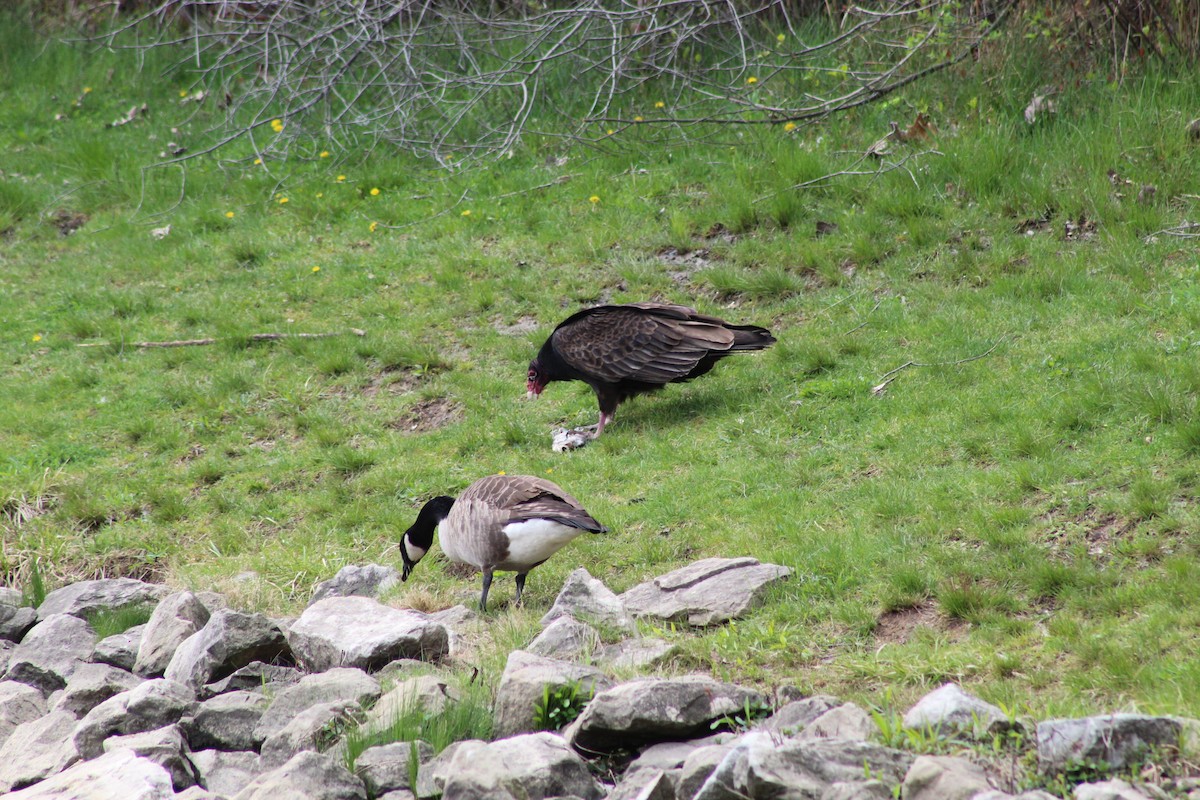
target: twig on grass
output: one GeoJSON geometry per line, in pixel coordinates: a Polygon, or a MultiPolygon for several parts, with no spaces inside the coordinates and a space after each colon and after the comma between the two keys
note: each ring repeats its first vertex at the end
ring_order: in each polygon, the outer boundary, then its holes
{"type": "Polygon", "coordinates": [[[923,362],[909,361],[889,371],[881,376],[880,383],[870,389],[872,394],[878,396],[882,394],[890,383],[897,377],[900,372],[910,367],[928,367],[960,365],[982,359],[993,353],[1006,337],[1002,337],[982,353],[959,360],[940,362],[923,362]]]}
{"type": "MultiPolygon", "coordinates": [[[[326,338],[344,335],[348,333],[361,337],[366,335],[365,331],[353,327],[343,332],[307,333],[281,333],[273,332],[252,334],[246,338],[250,341],[273,341],[292,338],[297,339],[315,339],[326,338]]],[[[204,338],[200,339],[163,341],[153,342],[130,342],[128,346],[145,349],[156,348],[167,348],[211,345],[223,340],[219,338],[204,338]]],[[[102,347],[111,346],[108,342],[77,343],[77,347],[102,347]]],[[[237,337],[224,337],[230,339],[237,337]]]]}
{"type": "Polygon", "coordinates": [[[1150,243],[1159,235],[1164,235],[1173,236],[1179,238],[1200,238],[1200,223],[1195,223],[1185,222],[1180,225],[1156,231],[1143,237],[1143,241],[1150,243]]]}
{"type": "Polygon", "coordinates": [[[870,316],[880,307],[882,300],[878,300],[874,305],[870,311],[869,310],[860,324],[849,330],[845,331],[842,335],[848,335],[861,329],[867,325],[870,320],[870,316]]]}

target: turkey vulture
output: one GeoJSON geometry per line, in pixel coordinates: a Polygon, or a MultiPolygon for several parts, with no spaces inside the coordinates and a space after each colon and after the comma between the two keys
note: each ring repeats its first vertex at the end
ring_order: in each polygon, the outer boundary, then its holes
{"type": "Polygon", "coordinates": [[[470,485],[456,500],[448,496],[434,497],[423,506],[416,520],[401,539],[400,547],[403,564],[402,579],[406,581],[416,565],[432,546],[435,528],[441,527],[439,538],[442,550],[451,561],[475,566],[483,572],[483,582],[480,606],[484,612],[494,570],[516,571],[516,603],[520,603],[527,573],[583,532],[602,533],[609,530],[592,517],[576,499],[548,480],[532,476],[500,474],[481,478],[470,485]]]}
{"type": "Polygon", "coordinates": [[[584,380],[596,393],[600,411],[595,433],[599,437],[607,423],[611,422],[618,404],[635,395],[660,389],[664,384],[689,380],[709,372],[717,361],[733,353],[764,349],[776,341],[767,329],[752,325],[733,325],[715,317],[700,314],[686,306],[646,302],[620,305],[603,305],[579,311],[559,324],[530,363],[527,378],[528,396],[537,397],[551,381],[584,380]]]}

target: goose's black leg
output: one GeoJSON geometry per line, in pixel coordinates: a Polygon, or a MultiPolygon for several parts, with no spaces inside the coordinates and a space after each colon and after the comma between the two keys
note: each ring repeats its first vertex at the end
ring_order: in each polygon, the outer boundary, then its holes
{"type": "Polygon", "coordinates": [[[518,573],[515,578],[516,588],[516,593],[514,603],[516,605],[520,605],[526,579],[527,573],[518,573]]]}
{"type": "Polygon", "coordinates": [[[489,568],[483,570],[483,579],[482,592],[480,604],[481,612],[486,612],[486,602],[493,576],[493,570],[489,568]]]}

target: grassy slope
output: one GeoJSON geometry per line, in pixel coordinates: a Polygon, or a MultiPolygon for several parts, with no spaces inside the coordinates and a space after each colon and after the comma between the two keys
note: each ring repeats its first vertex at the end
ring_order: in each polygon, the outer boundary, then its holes
{"type": "MultiPolygon", "coordinates": [[[[342,152],[312,164],[193,163],[187,171],[138,172],[172,139],[197,148],[204,115],[176,132],[181,75],[133,72],[129,59],[51,45],[37,49],[11,25],[0,51],[0,146],[7,155],[0,187],[0,345],[0,496],[7,512],[0,566],[18,583],[35,556],[56,580],[123,573],[227,592],[242,606],[286,612],[301,608],[314,584],[348,563],[399,561],[394,543],[422,500],[498,470],[547,474],[579,496],[615,533],[581,540],[532,574],[525,610],[504,608],[512,583],[497,584],[497,648],[522,645],[568,571],[583,563],[618,591],[701,556],[748,554],[794,567],[797,575],[748,620],[698,636],[677,636],[684,652],[669,669],[709,668],[729,679],[795,684],[877,703],[888,686],[899,706],[944,679],[958,679],[987,698],[1047,714],[1126,708],[1200,714],[1199,679],[1196,454],[1200,453],[1197,254],[1185,241],[1142,242],[1147,233],[1196,217],[1198,153],[1180,134],[1200,95],[1195,77],[1080,88],[1064,97],[1058,120],[1030,131],[1019,113],[1041,74],[982,84],[968,75],[819,129],[747,131],[737,145],[573,153],[565,167],[545,166],[554,146],[532,141],[514,159],[461,175],[427,175],[383,151],[364,161],[342,152]],[[601,442],[569,456],[549,452],[550,427],[594,421],[595,401],[584,385],[554,385],[537,405],[521,402],[525,363],[555,322],[577,307],[611,297],[615,302],[661,297],[773,328],[781,341],[765,354],[728,361],[704,380],[627,404],[601,442]],[[862,149],[914,106],[929,107],[942,128],[935,155],[877,179],[842,179],[828,189],[759,198],[847,165],[841,151],[862,149]],[[677,284],[657,254],[667,246],[709,249],[710,267],[677,284]],[[247,333],[333,331],[362,328],[367,336],[248,345],[247,333]],[[138,351],[120,342],[234,336],[212,347],[138,351]],[[985,358],[950,366],[909,366],[877,397],[870,389],[905,362],[955,362],[993,349],[985,358]],[[150,103],[150,118],[109,130],[103,126],[137,103],[150,103]],[[1064,241],[1065,220],[1096,221],[1093,241],[1064,241]],[[53,220],[60,210],[89,216],[84,228],[64,238],[53,220]],[[450,424],[423,433],[410,428],[429,408],[450,414],[450,424]],[[447,212],[411,228],[369,230],[369,222],[402,224],[447,212]],[[1027,236],[1020,225],[1049,211],[1049,225],[1027,236]],[[499,329],[531,318],[538,330],[510,336],[499,329]],[[1108,169],[1134,180],[1117,199],[1108,169]],[[1151,203],[1134,202],[1140,183],[1158,187],[1151,203]],[[834,235],[814,237],[816,220],[836,222],[834,235]],[[718,223],[737,237],[705,239],[718,223]]],[[[434,608],[476,596],[477,585],[429,559],[394,601],[434,608]]],[[[498,675],[499,656],[480,655],[486,673],[498,675]]]]}

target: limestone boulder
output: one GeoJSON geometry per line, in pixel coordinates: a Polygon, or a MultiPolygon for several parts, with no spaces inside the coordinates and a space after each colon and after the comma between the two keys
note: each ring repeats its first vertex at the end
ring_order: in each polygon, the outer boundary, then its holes
{"type": "Polygon", "coordinates": [[[677,647],[666,640],[654,637],[643,637],[641,638],[630,638],[604,646],[594,651],[593,659],[597,664],[609,669],[644,669],[660,663],[675,654],[677,647]]]}
{"type": "Polygon", "coordinates": [[[902,795],[907,800],[970,800],[978,794],[992,789],[981,766],[961,757],[923,755],[916,758],[903,780],[902,795]]]}
{"type": "Polygon", "coordinates": [[[865,741],[879,737],[879,729],[872,717],[865,710],[853,703],[846,703],[829,710],[812,721],[797,736],[798,740],[823,738],[865,741]]]}
{"type": "Polygon", "coordinates": [[[595,625],[604,625],[632,631],[632,621],[621,599],[582,567],[571,573],[550,609],[541,619],[541,625],[546,626],[561,616],[567,616],[595,625]]]}
{"type": "Polygon", "coordinates": [[[142,682],[140,678],[125,670],[102,663],[87,663],[79,666],[73,673],[64,690],[55,695],[53,708],[67,711],[81,718],[102,702],[116,695],[134,688],[142,682]]]}
{"type": "Polygon", "coordinates": [[[622,684],[599,692],[579,717],[563,732],[569,742],[580,751],[588,753],[608,752],[650,742],[690,738],[711,732],[712,723],[724,717],[745,713],[746,708],[764,708],[767,700],[758,692],[735,685],[722,683],[706,676],[690,676],[672,679],[647,678],[622,684]]]}
{"type": "Polygon", "coordinates": [[[47,702],[39,690],[29,685],[13,681],[1,681],[0,686],[0,747],[17,726],[38,719],[48,712],[47,702]]]}
{"type": "Polygon", "coordinates": [[[0,604],[0,640],[19,642],[25,635],[37,622],[38,618],[36,609],[26,606],[16,606],[5,604],[0,604]]]}
{"type": "Polygon", "coordinates": [[[220,609],[211,614],[206,624],[177,647],[164,672],[164,677],[190,687],[195,693],[205,684],[218,680],[253,662],[291,661],[291,654],[285,637],[278,624],[261,614],[247,614],[226,609],[220,609]]]}
{"type": "Polygon", "coordinates": [[[137,625],[123,632],[106,637],[95,644],[91,657],[92,662],[108,664],[121,669],[132,672],[140,645],[141,637],[146,625],[137,625]]]}
{"type": "Polygon", "coordinates": [[[372,564],[365,565],[347,565],[341,568],[333,578],[317,585],[308,604],[314,604],[328,597],[360,596],[374,598],[400,583],[400,575],[394,567],[372,564]]]}
{"type": "Polygon", "coordinates": [[[568,614],[564,614],[552,620],[526,647],[525,651],[542,657],[566,661],[577,660],[600,646],[600,636],[593,627],[577,620],[568,614]]]}
{"type": "Polygon", "coordinates": [[[309,751],[299,753],[282,766],[255,778],[234,796],[232,800],[328,800],[366,800],[367,796],[365,786],[361,779],[349,772],[341,762],[327,755],[309,751]]]}
{"type": "Polygon", "coordinates": [[[204,627],[211,615],[205,604],[192,592],[184,591],[167,596],[157,604],[143,631],[133,671],[142,676],[159,677],[163,675],[175,652],[181,644],[204,627]]]}
{"type": "Polygon", "coordinates": [[[254,727],[252,736],[259,744],[279,732],[301,712],[316,705],[349,702],[359,706],[371,704],[381,696],[381,689],[377,681],[360,669],[350,668],[336,668],[322,673],[316,673],[306,676],[295,684],[280,691],[254,727]]]}
{"type": "Polygon", "coordinates": [[[167,679],[154,679],[142,683],[130,690],[114,696],[94,707],[75,726],[69,737],[79,754],[85,759],[95,758],[103,752],[103,743],[109,736],[144,732],[175,724],[183,717],[194,712],[196,702],[189,688],[167,679]]]}
{"type": "Polygon", "coordinates": [[[752,557],[736,558],[711,558],[702,560],[634,587],[620,596],[629,613],[637,617],[651,617],[664,620],[684,622],[694,626],[707,626],[742,617],[759,603],[768,587],[790,575],[791,570],[780,565],[763,564],[752,557]]]}
{"type": "Polygon", "coordinates": [[[420,675],[400,681],[387,693],[380,697],[367,715],[366,728],[373,731],[386,729],[407,714],[417,711],[430,715],[436,715],[445,710],[449,704],[461,700],[461,694],[444,679],[436,675],[420,675]]]}
{"type": "Polygon", "coordinates": [[[70,741],[71,734],[77,723],[76,717],[65,711],[54,711],[30,721],[17,725],[0,748],[0,794],[29,786],[58,773],[79,760],[79,754],[70,741]]]}
{"type": "Polygon", "coordinates": [[[584,800],[598,800],[604,796],[604,791],[592,776],[586,763],[568,747],[561,737],[544,732],[516,736],[486,744],[459,747],[455,752],[444,787],[444,798],[513,798],[517,800],[541,800],[559,797],[575,797],[584,800]]]}
{"type": "Polygon", "coordinates": [[[363,781],[371,797],[379,797],[390,792],[415,790],[412,780],[413,774],[419,771],[420,765],[427,762],[433,755],[433,750],[427,743],[419,742],[398,742],[371,747],[363,751],[355,761],[355,771],[363,781]]]}
{"type": "Polygon", "coordinates": [[[191,752],[189,759],[197,771],[200,784],[218,795],[225,797],[233,797],[263,773],[257,753],[244,751],[226,751],[206,749],[191,752]]]}
{"type": "Polygon", "coordinates": [[[295,684],[307,674],[294,666],[270,664],[259,661],[255,661],[236,670],[220,680],[207,684],[198,691],[198,695],[203,700],[222,693],[233,691],[255,691],[276,694],[288,686],[295,684]]]}
{"type": "Polygon", "coordinates": [[[39,689],[45,695],[63,688],[76,670],[90,658],[95,641],[95,634],[87,622],[69,614],[56,614],[45,617],[31,629],[10,655],[5,679],[27,684],[39,689]]]}
{"type": "Polygon", "coordinates": [[[419,612],[391,608],[368,597],[328,597],[309,606],[291,626],[287,637],[299,661],[311,671],[320,672],[335,666],[348,666],[373,671],[398,658],[416,658],[427,661],[437,661],[448,653],[448,632],[445,627],[419,612]]]}
{"type": "Polygon", "coordinates": [[[1135,714],[1115,714],[1073,719],[1053,719],[1039,723],[1036,729],[1039,769],[1044,773],[1057,773],[1075,764],[1105,762],[1111,769],[1118,770],[1137,762],[1154,749],[1175,747],[1179,744],[1183,726],[1179,719],[1135,714]]]}
{"type": "Polygon", "coordinates": [[[282,766],[298,753],[305,751],[317,751],[332,743],[334,736],[350,724],[361,720],[361,705],[351,700],[342,700],[329,703],[321,703],[308,707],[291,718],[283,728],[265,739],[261,747],[260,762],[264,770],[271,770],[282,766]]]}
{"type": "Polygon", "coordinates": [[[48,593],[37,610],[38,620],[43,621],[52,615],[65,614],[82,617],[101,611],[115,611],[123,608],[154,605],[171,590],[164,586],[127,578],[116,578],[79,581],[48,593]]]}
{"type": "Polygon", "coordinates": [[[170,800],[175,797],[170,776],[162,767],[150,760],[139,756],[133,750],[123,749],[106,754],[96,759],[80,763],[29,788],[6,795],[7,800],[65,800],[69,798],[86,798],[90,800],[170,800]]]}
{"type": "Polygon", "coordinates": [[[253,733],[271,702],[262,692],[234,691],[218,695],[200,703],[191,714],[180,719],[180,727],[184,732],[191,748],[196,750],[247,751],[255,750],[261,742],[253,733]]]}
{"type": "Polygon", "coordinates": [[[1073,789],[1073,800],[1151,800],[1150,796],[1124,780],[1113,779],[1105,781],[1079,784],[1073,789]]]}
{"type": "Polygon", "coordinates": [[[1001,709],[963,691],[957,684],[948,683],[921,698],[903,717],[904,728],[932,731],[942,735],[962,735],[977,739],[991,738],[994,734],[1002,733],[1017,726],[1001,709]]]}
{"type": "Polygon", "coordinates": [[[543,701],[547,691],[553,692],[567,686],[577,686],[583,701],[611,685],[611,680],[596,668],[547,658],[518,650],[510,653],[496,692],[494,707],[494,735],[501,738],[537,730],[536,707],[543,701]]]}
{"type": "Polygon", "coordinates": [[[103,742],[104,752],[109,753],[120,750],[131,750],[137,755],[159,765],[170,774],[172,785],[177,792],[197,784],[197,772],[187,757],[188,747],[178,726],[172,725],[149,731],[110,737],[103,742]]]}
{"type": "Polygon", "coordinates": [[[815,696],[789,701],[779,708],[769,717],[759,722],[754,729],[783,736],[796,736],[806,727],[824,714],[838,707],[841,703],[836,698],[824,695],[815,696]]]}

